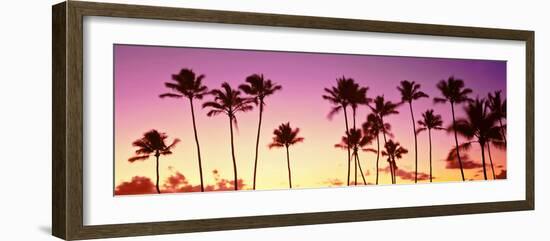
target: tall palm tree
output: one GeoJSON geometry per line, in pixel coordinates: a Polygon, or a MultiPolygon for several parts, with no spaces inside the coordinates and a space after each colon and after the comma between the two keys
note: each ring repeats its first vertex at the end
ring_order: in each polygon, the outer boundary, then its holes
{"type": "Polygon", "coordinates": [[[357,186],[357,167],[358,167],[365,186],[367,184],[362,169],[358,153],[359,148],[363,148],[364,147],[372,142],[372,136],[364,136],[360,129],[350,129],[349,133],[342,137],[341,143],[335,144],[335,147],[345,149],[349,148],[353,150],[352,156],[354,159],[356,167],[355,168],[355,178],[354,182],[357,186]]]}
{"type": "Polygon", "coordinates": [[[496,175],[494,170],[493,161],[491,153],[491,144],[496,147],[500,149],[505,149],[507,144],[506,137],[506,128],[504,124],[503,126],[502,119],[506,120],[506,100],[502,100],[501,91],[495,91],[494,94],[488,93],[487,105],[488,107],[498,120],[501,133],[501,140],[495,139],[491,139],[487,144],[487,148],[488,154],[492,169],[493,179],[496,179],[496,175]]]}
{"type": "Polygon", "coordinates": [[[488,140],[486,146],[487,144],[487,147],[488,155],[491,167],[493,179],[496,179],[496,174],[494,169],[493,160],[491,152],[491,146],[493,146],[499,149],[506,149],[506,142],[505,142],[503,137],[501,133],[500,135],[500,139],[496,139],[499,137],[493,137],[488,140]]]}
{"type": "Polygon", "coordinates": [[[156,130],[153,129],[143,134],[142,138],[135,140],[132,144],[133,146],[138,148],[135,152],[136,156],[129,158],[128,161],[132,163],[136,161],[140,161],[148,159],[152,154],[156,159],[156,187],[157,193],[161,194],[159,187],[159,157],[162,155],[169,155],[173,153],[171,151],[180,140],[176,138],[170,145],[166,145],[165,140],[169,137],[164,133],[160,133],[156,130]]]}
{"type": "Polygon", "coordinates": [[[180,98],[184,97],[189,100],[195,141],[197,150],[199,171],[200,176],[201,188],[201,192],[204,192],[203,174],[201,157],[200,148],[195,118],[193,101],[194,99],[201,100],[208,92],[207,87],[202,84],[202,80],[206,77],[202,75],[197,76],[192,70],[184,68],[177,74],[172,75],[172,79],[176,82],[166,82],[164,85],[175,93],[169,93],[161,94],[159,98],[164,98],[168,97],[173,98],[180,98]]]}
{"type": "Polygon", "coordinates": [[[486,144],[492,139],[501,139],[501,134],[500,127],[496,124],[498,120],[497,116],[491,113],[486,106],[486,100],[477,98],[473,102],[469,103],[464,109],[467,116],[456,121],[455,130],[460,134],[469,140],[469,142],[463,144],[458,148],[463,149],[468,149],[471,145],[471,143],[475,142],[479,143],[481,150],[481,156],[483,169],[484,179],[487,180],[485,153],[486,144]]]}
{"type": "Polygon", "coordinates": [[[230,136],[231,148],[231,153],[233,162],[234,180],[234,189],[238,190],[237,166],[236,161],[234,147],[234,142],[233,125],[237,126],[236,113],[241,112],[245,112],[250,111],[254,108],[252,104],[254,101],[253,99],[245,98],[241,97],[241,92],[237,90],[232,88],[226,81],[221,85],[222,89],[215,89],[210,92],[214,97],[214,101],[205,102],[203,105],[203,108],[210,108],[210,110],[207,114],[209,117],[224,113],[229,117],[230,136]]]}
{"type": "MultiPolygon", "coordinates": [[[[327,93],[321,97],[334,105],[328,116],[330,118],[342,110],[344,112],[345,128],[345,133],[349,133],[349,129],[347,113],[347,108],[350,104],[350,100],[356,91],[357,85],[353,79],[344,77],[337,79],[337,85],[330,88],[326,88],[323,90],[327,93]]],[[[350,173],[351,155],[350,148],[347,148],[347,162],[348,166],[347,177],[347,185],[350,186],[350,173]]]]}
{"type": "Polygon", "coordinates": [[[434,114],[434,109],[430,109],[423,113],[422,114],[423,119],[418,121],[418,123],[421,127],[417,129],[416,133],[418,134],[419,133],[426,130],[428,131],[429,143],[429,154],[430,176],[430,181],[431,183],[433,179],[432,170],[432,138],[431,131],[434,130],[443,130],[444,128],[442,127],[443,123],[441,116],[442,115],[438,115],[434,114]]]}
{"type": "Polygon", "coordinates": [[[506,144],[506,131],[505,127],[502,122],[503,119],[506,120],[506,104],[507,106],[505,98],[504,101],[501,96],[501,91],[495,91],[494,94],[489,93],[488,96],[488,106],[489,108],[498,119],[500,130],[501,128],[501,134],[504,141],[504,144],[506,144]]]}
{"type": "Polygon", "coordinates": [[[465,87],[464,81],[453,76],[450,76],[446,81],[442,80],[437,84],[437,88],[439,89],[442,94],[443,98],[438,97],[434,98],[434,103],[445,103],[449,102],[451,107],[451,111],[453,120],[452,127],[454,134],[456,155],[458,160],[461,172],[462,180],[465,181],[465,179],[462,160],[459,151],[459,146],[456,128],[455,127],[456,123],[455,112],[455,105],[460,104],[465,102],[469,102],[472,100],[467,96],[472,93],[471,89],[465,87]]]}
{"type": "MultiPolygon", "coordinates": [[[[362,87],[355,82],[354,87],[349,100],[352,111],[352,118],[353,124],[352,129],[357,130],[356,123],[356,116],[357,110],[360,105],[364,105],[368,104],[370,100],[367,96],[368,87],[362,87]]],[[[355,173],[355,185],[357,185],[357,170],[358,166],[361,167],[360,164],[358,154],[356,150],[354,155],[352,152],[352,158],[354,159],[355,165],[354,171],[355,173]]],[[[360,170],[362,177],[363,175],[362,169],[360,170]]],[[[365,185],[367,184],[363,176],[363,178],[365,185]]],[[[361,131],[358,130],[358,133],[361,134],[361,131]]],[[[351,136],[350,139],[351,141],[351,136]]],[[[354,147],[349,147],[352,148],[354,147]]]]}
{"type": "Polygon", "coordinates": [[[377,149],[367,148],[363,148],[363,151],[372,152],[377,153],[376,164],[376,186],[379,182],[379,168],[380,146],[380,142],[379,138],[381,131],[385,130],[387,134],[391,134],[389,133],[391,126],[387,123],[383,127],[382,122],[376,114],[372,113],[367,116],[366,122],[362,124],[363,135],[373,140],[376,137],[377,149]]]}
{"type": "Polygon", "coordinates": [[[263,111],[265,104],[265,97],[269,96],[282,89],[282,86],[278,85],[270,80],[264,78],[263,74],[254,74],[247,77],[246,80],[247,84],[243,84],[239,86],[240,90],[249,95],[255,100],[255,104],[259,107],[259,117],[257,133],[255,151],[254,167],[253,182],[253,191],[256,187],[256,176],[257,170],[258,154],[260,135],[262,121],[262,117],[263,111]]]}
{"type": "Polygon", "coordinates": [[[381,152],[383,156],[387,156],[388,158],[387,160],[390,166],[390,170],[393,169],[394,177],[393,184],[397,183],[396,182],[397,170],[396,159],[401,159],[403,154],[409,153],[408,152],[408,150],[401,146],[399,142],[395,142],[392,140],[388,140],[385,145],[385,150],[381,152]]]}
{"type": "Polygon", "coordinates": [[[269,148],[280,147],[285,147],[286,149],[287,164],[288,170],[289,187],[292,188],[290,160],[289,155],[289,146],[305,141],[303,137],[298,137],[300,128],[292,129],[288,121],[285,125],[285,123],[281,124],[278,128],[274,130],[273,135],[274,133],[273,142],[269,144],[269,148]]]}
{"type": "Polygon", "coordinates": [[[412,128],[414,137],[415,153],[415,184],[418,180],[417,178],[418,172],[418,149],[416,129],[414,115],[412,102],[421,98],[428,98],[428,95],[420,90],[421,85],[413,81],[403,80],[397,88],[401,94],[402,102],[408,102],[412,121],[412,128]]]}
{"type": "Polygon", "coordinates": [[[353,125],[353,129],[356,129],[356,115],[357,109],[360,105],[364,105],[368,104],[371,100],[367,97],[367,91],[370,89],[367,87],[362,87],[357,84],[354,84],[351,95],[349,99],[349,103],[352,110],[353,125]]]}
{"type": "MultiPolygon", "coordinates": [[[[383,118],[393,114],[397,114],[400,113],[396,110],[399,105],[390,101],[386,101],[383,95],[381,96],[377,96],[369,105],[373,113],[379,118],[381,123],[383,136],[385,145],[388,143],[387,136],[388,130],[386,130],[386,124],[383,118]]],[[[394,173],[396,165],[395,161],[395,157],[389,155],[390,163],[391,161],[390,168],[392,181],[392,185],[396,183],[395,172],[394,173]]]]}

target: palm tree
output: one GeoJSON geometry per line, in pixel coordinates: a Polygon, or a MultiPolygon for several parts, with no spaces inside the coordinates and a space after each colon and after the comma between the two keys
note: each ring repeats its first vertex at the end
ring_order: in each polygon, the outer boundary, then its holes
{"type": "Polygon", "coordinates": [[[458,148],[467,150],[471,145],[471,143],[475,142],[479,143],[481,150],[481,155],[484,177],[487,181],[486,163],[485,158],[485,151],[486,145],[493,139],[501,139],[501,134],[500,127],[496,124],[498,120],[497,116],[491,113],[486,105],[486,100],[477,98],[473,102],[469,103],[464,109],[466,114],[466,118],[462,118],[456,121],[455,130],[460,134],[469,140],[469,142],[463,144],[458,148]]]}
{"type": "Polygon", "coordinates": [[[418,165],[418,155],[417,138],[415,122],[412,102],[421,98],[428,98],[428,95],[420,90],[421,85],[413,81],[403,80],[397,88],[401,95],[402,103],[407,102],[409,106],[412,122],[412,128],[414,137],[415,151],[415,183],[417,183],[418,165]]]}
{"type": "Polygon", "coordinates": [[[355,162],[355,178],[354,182],[357,186],[357,165],[358,167],[363,180],[365,186],[367,184],[362,169],[358,153],[359,148],[362,148],[373,141],[372,136],[364,136],[360,129],[350,129],[349,133],[342,137],[341,143],[335,144],[335,147],[345,149],[349,148],[353,150],[352,156],[355,162]]]}
{"type": "Polygon", "coordinates": [[[390,166],[390,170],[393,169],[394,177],[393,184],[397,183],[396,182],[397,169],[396,160],[397,159],[401,159],[403,154],[409,153],[408,152],[408,150],[402,147],[399,142],[395,142],[392,140],[388,140],[385,145],[385,150],[381,152],[383,156],[387,156],[388,158],[387,160],[390,166]]]}
{"type": "MultiPolygon", "coordinates": [[[[330,118],[342,110],[344,112],[345,122],[345,133],[349,133],[349,128],[347,114],[347,108],[350,104],[350,100],[356,91],[357,85],[353,79],[344,77],[338,78],[336,87],[329,88],[325,88],[324,90],[327,94],[321,97],[334,105],[328,116],[330,118]]],[[[350,181],[350,169],[351,157],[350,148],[347,148],[347,162],[348,166],[347,177],[347,184],[349,187],[350,181]]]]}
{"type": "MultiPolygon", "coordinates": [[[[390,115],[400,113],[395,109],[400,105],[390,101],[386,101],[383,95],[381,96],[377,96],[369,105],[373,113],[380,119],[382,130],[385,146],[388,142],[387,139],[387,135],[388,131],[386,128],[386,123],[384,122],[384,118],[390,115]]],[[[394,173],[396,165],[395,161],[395,157],[391,156],[389,158],[391,163],[390,168],[392,180],[392,184],[396,184],[395,171],[394,173]]]]}
{"type": "Polygon", "coordinates": [[[256,139],[255,154],[254,166],[253,183],[253,191],[256,187],[256,179],[258,156],[258,152],[262,119],[263,109],[265,104],[264,99],[269,96],[282,89],[282,86],[278,85],[270,80],[264,78],[263,74],[254,74],[247,77],[246,80],[247,84],[243,84],[239,86],[240,90],[249,95],[255,100],[255,104],[259,107],[259,117],[257,135],[256,139]]]}
{"type": "Polygon", "coordinates": [[[498,119],[500,130],[501,128],[501,134],[504,141],[504,144],[506,144],[506,131],[505,127],[502,122],[503,118],[505,121],[506,117],[506,104],[506,100],[502,100],[501,93],[501,91],[495,91],[494,94],[489,93],[488,96],[488,103],[487,103],[489,108],[498,119]]]}
{"type": "Polygon", "coordinates": [[[363,151],[372,152],[377,153],[376,164],[376,186],[379,182],[379,166],[380,148],[380,144],[379,135],[384,129],[388,135],[391,127],[387,122],[383,127],[382,122],[379,117],[375,114],[372,113],[367,116],[367,120],[362,126],[364,136],[369,138],[372,140],[376,137],[377,149],[367,148],[363,148],[363,151]]]}
{"type": "Polygon", "coordinates": [[[501,133],[500,138],[501,139],[497,139],[497,137],[493,137],[488,140],[487,143],[487,149],[490,162],[493,176],[493,179],[496,179],[496,176],[494,168],[492,155],[491,152],[491,145],[497,148],[498,149],[506,149],[506,145],[505,138],[504,139],[501,133]]]}
{"type": "Polygon", "coordinates": [[[197,149],[199,170],[201,186],[201,192],[204,192],[203,174],[201,157],[199,141],[197,133],[197,129],[195,121],[194,107],[193,102],[194,99],[200,100],[209,92],[206,86],[202,85],[202,80],[206,77],[203,75],[196,76],[192,70],[183,68],[178,74],[172,75],[172,79],[176,83],[170,82],[166,82],[165,86],[171,90],[176,93],[169,93],[161,94],[160,98],[170,97],[173,98],[180,98],[185,97],[189,100],[190,106],[195,140],[197,149]]]}
{"type": "Polygon", "coordinates": [[[506,137],[506,129],[502,122],[502,119],[506,119],[506,100],[502,100],[501,91],[495,91],[494,94],[488,93],[487,105],[488,107],[498,120],[501,133],[501,140],[497,139],[491,139],[487,144],[487,148],[488,154],[492,169],[493,179],[496,179],[496,175],[494,170],[493,161],[491,153],[491,144],[496,147],[500,149],[505,149],[507,144],[506,137]]]}
{"type": "Polygon", "coordinates": [[[471,99],[467,96],[472,93],[471,89],[465,87],[464,81],[451,76],[446,81],[442,80],[437,84],[437,88],[442,92],[443,98],[438,97],[434,98],[434,103],[445,103],[449,102],[451,106],[451,111],[453,120],[452,127],[454,134],[455,143],[456,147],[456,154],[459,164],[461,172],[462,180],[465,181],[465,179],[462,160],[460,155],[458,146],[459,146],[457,134],[457,131],[455,127],[456,123],[455,114],[455,109],[454,111],[455,104],[459,104],[471,101],[471,99]]]}
{"type": "Polygon", "coordinates": [[[245,98],[241,97],[241,92],[235,89],[232,89],[230,85],[226,82],[221,85],[222,89],[215,89],[210,92],[214,97],[214,101],[210,101],[203,104],[203,108],[210,108],[210,110],[207,114],[209,117],[224,113],[229,117],[230,137],[231,147],[231,151],[233,163],[234,179],[234,189],[238,190],[237,168],[234,147],[234,142],[233,125],[237,126],[237,120],[235,115],[239,112],[246,112],[253,109],[252,103],[255,101],[253,99],[245,98]]]}
{"type": "MultiPolygon", "coordinates": [[[[355,83],[350,97],[349,100],[352,111],[352,116],[353,124],[352,129],[357,129],[356,126],[356,118],[357,108],[361,105],[365,105],[369,103],[370,99],[367,98],[367,92],[369,88],[367,87],[362,87],[355,83]]],[[[352,159],[355,155],[354,159],[355,165],[354,173],[355,171],[355,185],[357,185],[357,167],[361,168],[360,163],[358,160],[359,159],[357,151],[356,150],[354,155],[352,152],[352,159]]],[[[363,173],[361,169],[360,171],[362,176],[363,176],[363,173]]],[[[364,183],[366,184],[365,178],[363,177],[364,183]]],[[[358,133],[361,134],[361,131],[358,130],[358,133]]],[[[349,147],[352,148],[353,150],[353,147],[349,147]]],[[[350,139],[351,141],[351,136],[350,139]]]]}
{"type": "Polygon", "coordinates": [[[445,128],[442,128],[443,122],[441,116],[442,115],[438,115],[434,114],[434,109],[430,109],[423,113],[422,114],[423,120],[419,120],[418,123],[421,127],[417,129],[416,133],[418,134],[419,133],[426,130],[428,131],[429,143],[429,153],[430,175],[430,181],[431,183],[433,179],[432,172],[432,144],[431,131],[434,130],[442,130],[445,128]]]}
{"type": "Polygon", "coordinates": [[[269,144],[269,148],[280,147],[285,147],[286,149],[287,164],[288,170],[289,187],[292,188],[291,173],[290,161],[289,154],[289,146],[305,141],[303,137],[298,137],[300,128],[292,129],[288,121],[285,125],[285,123],[281,124],[278,128],[274,130],[273,135],[274,133],[273,142],[269,144]]]}
{"type": "Polygon", "coordinates": [[[367,91],[370,89],[367,87],[362,87],[357,84],[354,84],[351,95],[349,99],[349,103],[351,107],[352,111],[353,125],[353,129],[356,129],[356,115],[357,109],[360,105],[364,105],[368,104],[371,100],[367,97],[367,91]]]}
{"type": "Polygon", "coordinates": [[[159,157],[162,155],[169,155],[173,153],[171,151],[180,140],[176,138],[170,145],[166,145],[165,141],[168,136],[164,133],[160,133],[156,130],[153,129],[143,134],[143,137],[134,141],[132,144],[133,146],[138,148],[135,152],[136,156],[129,158],[128,161],[132,163],[136,161],[140,161],[148,159],[151,155],[155,156],[156,160],[156,187],[157,193],[161,194],[159,187],[159,157]]]}

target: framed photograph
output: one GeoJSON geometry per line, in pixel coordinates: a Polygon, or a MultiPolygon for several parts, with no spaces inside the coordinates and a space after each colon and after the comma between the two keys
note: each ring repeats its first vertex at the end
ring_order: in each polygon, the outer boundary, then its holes
{"type": "Polygon", "coordinates": [[[53,6],[53,134],[52,235],[68,240],[360,221],[527,210],[534,210],[534,32],[530,31],[237,12],[69,1],[53,6]]]}

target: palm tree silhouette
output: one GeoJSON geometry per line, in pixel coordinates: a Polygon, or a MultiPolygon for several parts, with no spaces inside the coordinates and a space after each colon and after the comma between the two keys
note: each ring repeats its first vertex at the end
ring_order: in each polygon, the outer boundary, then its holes
{"type": "Polygon", "coordinates": [[[153,129],[143,134],[143,137],[134,141],[132,144],[133,146],[138,148],[135,152],[136,156],[129,158],[128,161],[132,163],[136,161],[147,160],[152,154],[156,159],[156,187],[157,193],[161,194],[159,187],[159,159],[160,155],[168,155],[173,154],[171,150],[180,140],[176,138],[169,146],[164,143],[168,136],[164,133],[160,133],[156,130],[153,129]]]}
{"type": "Polygon", "coordinates": [[[389,133],[391,126],[387,123],[382,127],[382,122],[379,117],[375,114],[372,113],[367,116],[366,122],[362,124],[363,136],[372,139],[373,141],[376,137],[377,149],[369,148],[363,148],[363,151],[369,152],[373,152],[377,154],[376,163],[376,186],[379,182],[379,166],[380,148],[380,144],[379,135],[384,129],[388,135],[392,135],[389,133]]]}
{"type": "Polygon", "coordinates": [[[352,111],[353,125],[353,129],[356,129],[356,115],[357,109],[360,105],[364,105],[368,104],[371,100],[367,97],[367,91],[370,89],[367,87],[362,87],[355,83],[354,83],[352,91],[351,95],[350,93],[349,103],[351,107],[352,111]]]}
{"type": "MultiPolygon", "coordinates": [[[[350,100],[356,91],[358,86],[353,79],[344,77],[337,79],[337,86],[330,88],[325,88],[324,90],[327,94],[321,97],[334,105],[332,109],[328,115],[329,119],[340,111],[344,111],[345,123],[345,133],[349,133],[349,128],[347,114],[347,108],[350,104],[350,100]]],[[[349,187],[350,181],[350,169],[351,157],[350,148],[347,148],[347,162],[348,166],[347,177],[347,184],[349,187]]]]}
{"type": "Polygon", "coordinates": [[[496,174],[494,169],[493,160],[491,152],[491,144],[497,148],[500,149],[506,149],[506,145],[504,141],[502,139],[498,139],[492,138],[487,141],[487,149],[490,163],[492,172],[493,179],[496,179],[496,174]]]}
{"type": "Polygon", "coordinates": [[[442,80],[437,84],[437,88],[442,92],[443,98],[438,97],[434,98],[434,103],[445,103],[449,102],[451,106],[451,111],[453,120],[452,127],[454,134],[456,155],[458,159],[460,167],[461,172],[462,180],[465,181],[465,179],[462,160],[460,155],[458,146],[459,146],[457,134],[457,131],[455,127],[456,123],[455,114],[455,109],[454,111],[455,104],[458,104],[471,101],[471,99],[467,96],[473,91],[470,89],[465,87],[464,81],[451,76],[446,81],[442,80]]]}
{"type": "Polygon", "coordinates": [[[396,159],[401,159],[403,154],[409,153],[408,152],[408,150],[402,147],[399,142],[395,142],[392,140],[388,140],[385,145],[385,150],[382,151],[382,155],[388,157],[388,159],[387,160],[390,166],[390,170],[393,169],[394,181],[393,179],[395,185],[396,182],[397,170],[396,159]]]}
{"type": "Polygon", "coordinates": [[[171,90],[176,93],[168,93],[162,94],[158,97],[163,98],[167,97],[174,98],[180,98],[185,97],[189,100],[190,106],[195,140],[197,149],[199,170],[201,186],[201,192],[204,192],[203,174],[201,157],[199,141],[197,133],[197,129],[195,121],[194,107],[193,102],[194,99],[201,100],[208,92],[207,87],[202,84],[202,80],[206,77],[203,75],[196,76],[192,70],[183,68],[178,74],[172,75],[172,79],[176,83],[170,82],[166,82],[165,86],[171,90]]]}
{"type": "Polygon", "coordinates": [[[239,86],[240,90],[249,95],[255,100],[255,104],[259,107],[259,117],[257,135],[256,139],[255,154],[254,166],[253,183],[253,191],[256,187],[256,179],[258,156],[258,152],[262,119],[263,110],[265,104],[264,99],[269,96],[282,89],[282,86],[278,85],[270,80],[264,78],[263,74],[254,74],[247,77],[246,80],[247,84],[243,84],[239,86]]]}
{"type": "Polygon", "coordinates": [[[467,150],[471,147],[471,143],[475,142],[479,143],[481,150],[482,163],[484,176],[484,179],[487,180],[485,153],[486,144],[493,139],[501,139],[501,134],[500,127],[496,125],[498,117],[489,111],[485,100],[477,98],[464,108],[466,114],[466,118],[462,118],[456,121],[455,127],[457,132],[469,140],[469,142],[463,144],[458,148],[467,150]]]}
{"type": "MultiPolygon", "coordinates": [[[[362,87],[355,83],[349,100],[352,111],[352,115],[353,123],[352,129],[356,129],[356,118],[357,108],[361,105],[365,105],[369,103],[370,99],[367,98],[367,92],[369,88],[367,87],[362,87]]],[[[357,186],[357,167],[361,168],[357,150],[354,155],[352,152],[352,158],[354,158],[355,165],[354,172],[355,172],[354,177],[355,177],[354,182],[357,186]]],[[[360,171],[362,176],[366,186],[366,182],[361,169],[360,171]]],[[[361,135],[361,131],[357,132],[361,135]]],[[[350,136],[350,140],[352,139],[350,136]]],[[[352,148],[354,147],[349,147],[352,148]]]]}
{"type": "Polygon", "coordinates": [[[249,98],[245,98],[241,97],[241,92],[235,89],[232,89],[230,85],[226,82],[221,85],[222,89],[215,89],[210,92],[214,97],[214,101],[205,102],[203,105],[203,108],[210,108],[210,110],[207,114],[209,117],[224,113],[229,117],[230,136],[231,148],[231,153],[233,162],[234,180],[234,189],[238,191],[238,182],[237,167],[234,148],[234,143],[233,124],[238,128],[237,124],[236,113],[241,112],[246,112],[252,110],[253,108],[252,104],[255,100],[249,98]]]}
{"type": "Polygon", "coordinates": [[[432,172],[432,144],[431,131],[434,130],[444,130],[444,128],[442,128],[443,123],[442,120],[441,115],[438,115],[434,114],[434,109],[430,109],[428,110],[422,114],[423,119],[418,121],[418,123],[421,127],[417,129],[416,133],[418,134],[423,131],[427,130],[428,131],[429,143],[429,153],[430,175],[430,181],[431,183],[433,179],[432,172]]]}
{"type": "Polygon", "coordinates": [[[358,167],[365,186],[367,184],[362,169],[358,153],[359,148],[362,148],[372,142],[372,136],[364,136],[360,129],[350,129],[349,133],[342,137],[341,143],[335,144],[335,147],[345,149],[349,148],[353,150],[352,156],[355,162],[355,178],[354,182],[357,186],[357,167],[358,167]]]}
{"type": "Polygon", "coordinates": [[[487,144],[487,149],[493,175],[493,179],[496,179],[496,175],[494,170],[493,161],[491,153],[491,144],[499,149],[505,149],[507,144],[506,137],[506,128],[504,124],[503,126],[502,119],[506,120],[506,100],[502,100],[501,91],[495,91],[494,94],[488,93],[487,105],[488,107],[498,120],[501,132],[501,136],[502,140],[494,139],[489,140],[487,144]]]}
{"type": "Polygon", "coordinates": [[[420,90],[421,85],[413,81],[403,80],[397,88],[401,95],[402,103],[407,102],[409,106],[412,122],[412,128],[414,137],[415,153],[415,183],[417,183],[418,167],[418,149],[416,129],[414,115],[412,102],[421,98],[428,98],[428,95],[420,90]]]}
{"type": "Polygon", "coordinates": [[[274,133],[273,142],[269,144],[269,148],[280,147],[285,147],[286,149],[287,164],[288,170],[289,187],[292,188],[290,160],[289,155],[289,146],[305,141],[303,137],[298,137],[300,128],[292,129],[288,121],[285,125],[285,123],[281,124],[278,128],[274,130],[273,135],[274,133]]]}
{"type": "Polygon", "coordinates": [[[494,94],[489,93],[488,96],[488,102],[487,104],[489,108],[498,119],[500,130],[501,128],[501,134],[504,141],[504,144],[506,144],[506,131],[505,127],[502,122],[503,119],[506,120],[506,104],[506,99],[502,100],[501,93],[501,91],[495,91],[494,94]]]}
{"type": "MultiPolygon", "coordinates": [[[[386,130],[386,124],[384,121],[384,117],[394,114],[398,114],[399,113],[396,109],[399,105],[390,101],[386,101],[383,95],[381,96],[377,96],[369,106],[374,114],[379,118],[382,124],[382,130],[385,146],[388,142],[387,137],[388,130],[386,130]]],[[[390,163],[391,161],[390,168],[391,176],[392,180],[392,184],[396,184],[395,171],[396,165],[395,161],[395,157],[389,155],[390,163]]]]}

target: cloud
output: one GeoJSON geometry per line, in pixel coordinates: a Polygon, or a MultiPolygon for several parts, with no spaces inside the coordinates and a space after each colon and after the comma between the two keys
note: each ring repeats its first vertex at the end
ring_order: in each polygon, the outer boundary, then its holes
{"type": "MultiPolygon", "coordinates": [[[[401,168],[398,168],[396,171],[396,176],[397,176],[404,180],[410,180],[414,181],[415,179],[415,172],[413,171],[407,171],[401,168]]],[[[430,175],[425,173],[419,172],[418,172],[417,176],[417,180],[420,181],[424,180],[428,180],[430,179],[430,175]]],[[[390,169],[389,166],[384,168],[378,170],[386,173],[390,173],[390,169]]],[[[432,179],[436,179],[436,177],[432,177],[432,179]]]]}
{"type": "Polygon", "coordinates": [[[323,182],[323,184],[326,184],[330,186],[342,186],[344,183],[339,179],[335,178],[333,179],[329,179],[323,182]]]}
{"type": "Polygon", "coordinates": [[[503,171],[502,169],[500,173],[496,175],[496,179],[506,179],[507,177],[507,171],[505,168],[503,171]]]}
{"type": "MultiPolygon", "coordinates": [[[[229,180],[220,178],[219,172],[216,168],[211,172],[213,173],[216,184],[214,187],[210,187],[209,191],[217,191],[234,190],[234,186],[235,182],[234,180],[229,180]]],[[[247,185],[245,185],[243,180],[241,179],[237,179],[237,186],[239,190],[241,190],[247,185]]]]}
{"type": "MultiPolygon", "coordinates": [[[[461,154],[461,157],[463,169],[474,169],[483,167],[483,165],[474,161],[470,159],[468,155],[464,154],[461,154]]],[[[446,169],[460,169],[460,165],[457,158],[456,159],[456,154],[454,155],[449,155],[449,156],[446,161],[446,169]]]]}
{"type": "Polygon", "coordinates": [[[166,193],[192,192],[196,192],[201,191],[200,185],[195,185],[189,184],[189,182],[184,175],[179,172],[176,172],[175,174],[167,178],[162,186],[162,188],[161,192],[166,193]]]}
{"type": "Polygon", "coordinates": [[[130,182],[124,182],[118,185],[115,189],[115,195],[127,195],[148,194],[152,194],[156,193],[156,189],[155,185],[148,177],[138,176],[134,176],[130,182]]]}
{"type": "MultiPolygon", "coordinates": [[[[156,194],[156,187],[149,177],[134,176],[130,182],[124,182],[118,185],[115,189],[115,195],[125,195],[148,194],[156,194]]],[[[172,193],[195,192],[200,192],[201,190],[200,184],[196,185],[191,184],[187,178],[181,172],[175,172],[174,174],[165,179],[163,183],[160,185],[161,193],[172,193]]],[[[220,178],[218,171],[214,169],[213,174],[216,182],[215,185],[205,185],[205,191],[225,191],[234,190],[234,180],[231,180],[220,178]]],[[[239,190],[242,190],[246,186],[241,178],[237,180],[239,190]]]]}

